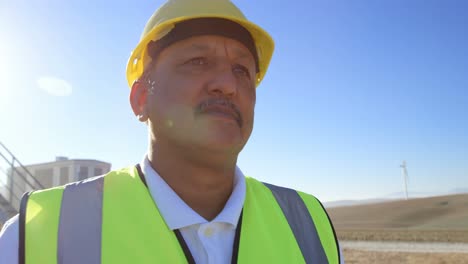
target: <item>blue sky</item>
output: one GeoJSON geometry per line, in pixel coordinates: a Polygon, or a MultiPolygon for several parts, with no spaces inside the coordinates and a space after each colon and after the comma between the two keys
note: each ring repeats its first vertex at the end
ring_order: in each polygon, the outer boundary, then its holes
{"type": "MultiPolygon", "coordinates": [[[[407,160],[410,190],[417,192],[439,192],[468,186],[468,15],[468,1],[436,1],[362,1],[299,1],[233,0],[249,18],[270,32],[275,40],[276,48],[268,73],[258,89],[255,126],[251,139],[239,157],[239,165],[244,172],[261,180],[306,191],[325,201],[377,197],[403,190],[400,161],[407,160]]],[[[146,21],[162,1],[46,1],[0,1],[0,140],[25,164],[51,161],[58,155],[107,161],[115,168],[136,164],[142,159],[147,147],[146,127],[133,116],[128,100],[129,91],[125,78],[125,69],[128,56],[138,41],[146,21]],[[54,84],[50,79],[61,79],[62,83],[54,84]]]]}

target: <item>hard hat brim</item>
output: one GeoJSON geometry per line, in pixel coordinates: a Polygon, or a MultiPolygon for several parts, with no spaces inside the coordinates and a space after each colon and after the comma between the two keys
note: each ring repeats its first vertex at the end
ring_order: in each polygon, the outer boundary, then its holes
{"type": "Polygon", "coordinates": [[[274,42],[272,38],[264,29],[249,21],[230,16],[215,16],[211,14],[208,15],[203,15],[179,17],[174,19],[168,20],[156,26],[144,37],[141,40],[137,46],[132,52],[128,61],[126,71],[128,84],[130,88],[137,79],[140,78],[151,59],[148,54],[147,50],[147,46],[150,41],[154,41],[162,38],[173,28],[176,23],[192,19],[201,18],[221,18],[230,20],[242,26],[250,32],[255,43],[259,60],[259,71],[256,77],[256,86],[258,86],[263,79],[266,73],[271,60],[274,49],[274,42]]]}

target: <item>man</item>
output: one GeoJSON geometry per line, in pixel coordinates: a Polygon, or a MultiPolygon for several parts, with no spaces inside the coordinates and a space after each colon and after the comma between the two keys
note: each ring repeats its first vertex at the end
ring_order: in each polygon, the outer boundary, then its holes
{"type": "Polygon", "coordinates": [[[257,87],[266,73],[273,51],[273,41],[265,31],[251,22],[228,0],[169,0],[148,21],[141,40],[130,57],[126,75],[130,88],[130,103],[137,118],[148,125],[149,139],[148,153],[140,164],[91,179],[57,188],[24,194],[19,216],[9,223],[0,240],[1,263],[221,263],[340,263],[339,247],[329,218],[318,200],[304,193],[259,182],[252,178],[245,177],[236,165],[238,156],[252,132],[257,87]]]}

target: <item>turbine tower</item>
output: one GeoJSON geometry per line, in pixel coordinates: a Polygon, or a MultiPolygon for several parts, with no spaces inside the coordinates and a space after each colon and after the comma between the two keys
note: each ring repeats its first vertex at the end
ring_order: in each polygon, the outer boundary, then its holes
{"type": "Polygon", "coordinates": [[[408,177],[406,161],[403,161],[401,165],[400,166],[402,169],[403,178],[405,190],[405,195],[407,201],[408,199],[408,194],[407,183],[408,177]]]}

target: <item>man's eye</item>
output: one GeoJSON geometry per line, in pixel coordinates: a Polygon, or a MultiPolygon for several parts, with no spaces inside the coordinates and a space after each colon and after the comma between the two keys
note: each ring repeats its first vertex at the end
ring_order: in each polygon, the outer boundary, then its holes
{"type": "Polygon", "coordinates": [[[187,63],[193,65],[203,65],[207,64],[207,62],[206,58],[201,57],[197,57],[197,58],[190,59],[187,63]]]}
{"type": "Polygon", "coordinates": [[[234,65],[233,70],[235,73],[240,74],[246,77],[250,78],[250,73],[249,71],[245,66],[237,64],[238,65],[234,65]]]}

